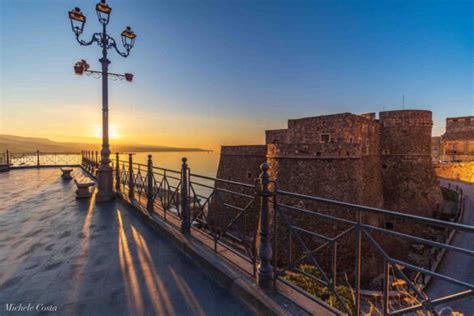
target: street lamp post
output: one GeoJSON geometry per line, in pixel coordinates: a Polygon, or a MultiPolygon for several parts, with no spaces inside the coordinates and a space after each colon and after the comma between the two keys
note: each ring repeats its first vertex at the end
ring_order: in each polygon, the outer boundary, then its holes
{"type": "MultiPolygon", "coordinates": [[[[82,63],[83,71],[92,74],[100,74],[102,78],[102,138],[101,163],[97,173],[98,183],[98,188],[97,201],[108,201],[113,199],[113,171],[111,165],[109,139],[108,112],[108,79],[109,75],[116,76],[122,76],[115,74],[109,74],[108,69],[110,61],[107,57],[108,50],[113,48],[122,57],[127,57],[134,45],[136,35],[128,25],[121,34],[122,42],[126,52],[119,51],[114,38],[107,34],[107,26],[112,8],[103,0],[96,4],[96,10],[99,22],[102,24],[102,32],[97,32],[93,34],[91,40],[87,42],[79,38],[83,31],[86,18],[78,7],[68,12],[72,29],[75,34],[76,39],[80,45],[88,46],[96,42],[102,49],[102,56],[99,60],[102,66],[101,72],[97,71],[88,71],[88,67],[87,63],[82,63]],[[86,69],[83,68],[87,65],[86,69]]],[[[77,62],[75,66],[76,73],[80,72],[79,66],[77,62]]],[[[130,74],[125,74],[125,77],[129,82],[130,74]]]]}

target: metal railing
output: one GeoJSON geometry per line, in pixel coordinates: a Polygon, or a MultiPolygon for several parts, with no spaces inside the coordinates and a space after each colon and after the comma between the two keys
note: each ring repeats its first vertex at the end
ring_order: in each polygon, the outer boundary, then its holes
{"type": "MultiPolygon", "coordinates": [[[[417,311],[434,312],[437,306],[473,295],[474,285],[437,272],[419,262],[413,262],[408,255],[412,249],[424,249],[425,256],[434,249],[443,249],[474,258],[474,251],[438,241],[433,235],[453,232],[474,233],[474,227],[453,222],[429,218],[280,190],[275,182],[270,181],[268,174],[268,165],[262,164],[259,178],[252,184],[204,176],[192,173],[184,157],[181,170],[173,170],[154,166],[150,154],[147,165],[135,163],[130,153],[128,161],[120,160],[117,153],[115,164],[115,187],[118,195],[138,203],[151,214],[159,216],[185,233],[205,236],[212,242],[207,244],[217,252],[221,249],[228,249],[253,267],[251,273],[261,287],[274,287],[279,281],[312,298],[311,289],[324,289],[332,304],[348,315],[359,315],[371,307],[386,315],[399,315],[417,311]],[[431,298],[424,290],[426,283],[421,275],[439,279],[460,287],[458,292],[438,298],[431,298]],[[371,287],[377,289],[381,299],[372,301],[363,296],[364,292],[377,278],[380,282],[371,287]],[[392,298],[401,296],[411,299],[400,302],[392,298]],[[349,291],[351,297],[343,295],[349,291]],[[304,281],[298,284],[298,277],[304,281]]],[[[90,165],[89,159],[82,160],[90,165]]]]}
{"type": "Polygon", "coordinates": [[[0,165],[5,165],[9,168],[35,167],[59,166],[63,166],[80,165],[82,161],[82,157],[80,153],[68,153],[46,152],[40,152],[38,149],[36,152],[32,152],[18,153],[7,151],[0,154],[0,165]]]}
{"type": "Polygon", "coordinates": [[[86,170],[93,175],[96,175],[97,171],[98,170],[100,166],[101,157],[100,152],[96,151],[85,150],[81,152],[81,164],[85,170],[86,170]]]}

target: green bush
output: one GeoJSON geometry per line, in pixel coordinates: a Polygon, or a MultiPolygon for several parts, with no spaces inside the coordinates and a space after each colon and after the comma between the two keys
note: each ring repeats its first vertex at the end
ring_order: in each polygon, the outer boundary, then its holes
{"type": "MultiPolygon", "coordinates": [[[[346,311],[341,303],[331,290],[318,282],[304,275],[293,272],[287,272],[284,277],[284,279],[299,287],[312,295],[317,297],[332,306],[342,311],[346,311]]],[[[336,286],[336,290],[344,303],[351,311],[355,308],[353,295],[351,287],[339,285],[336,286]]],[[[308,265],[300,265],[298,268],[306,273],[314,276],[318,278],[322,278],[320,273],[314,266],[308,265]]]]}

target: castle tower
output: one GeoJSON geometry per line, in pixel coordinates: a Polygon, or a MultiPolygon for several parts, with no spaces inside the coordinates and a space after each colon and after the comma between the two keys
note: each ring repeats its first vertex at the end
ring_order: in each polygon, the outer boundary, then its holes
{"type": "Polygon", "coordinates": [[[397,111],[380,112],[379,120],[381,127],[381,146],[382,180],[384,208],[421,216],[431,217],[442,200],[441,192],[431,162],[431,145],[432,117],[431,111],[421,110],[403,110],[397,111]]]}
{"type": "Polygon", "coordinates": [[[266,131],[266,142],[268,147],[267,158],[270,168],[269,172],[273,179],[277,180],[279,187],[284,190],[349,202],[377,207],[383,207],[380,173],[379,146],[379,125],[372,114],[362,115],[356,115],[349,113],[338,114],[288,120],[288,129],[266,131]]]}

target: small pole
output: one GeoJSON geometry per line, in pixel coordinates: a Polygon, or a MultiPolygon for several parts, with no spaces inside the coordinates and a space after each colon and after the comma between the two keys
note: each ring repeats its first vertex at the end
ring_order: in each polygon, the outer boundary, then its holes
{"type": "Polygon", "coordinates": [[[6,159],[7,167],[10,168],[10,157],[8,149],[6,152],[6,159]]]}
{"type": "Polygon", "coordinates": [[[86,167],[88,171],[90,168],[90,152],[88,149],[86,152],[86,167]]]}
{"type": "Polygon", "coordinates": [[[181,213],[182,217],[181,232],[184,234],[190,234],[190,213],[189,209],[188,190],[189,183],[188,174],[187,158],[183,156],[182,160],[181,181],[181,213]]]}
{"type": "Polygon", "coordinates": [[[354,315],[360,315],[361,306],[360,305],[360,299],[361,277],[362,243],[362,238],[361,221],[361,217],[360,210],[357,210],[356,216],[357,220],[356,229],[356,237],[355,252],[356,250],[355,259],[355,310],[354,315]]]}
{"type": "Polygon", "coordinates": [[[81,150],[81,164],[83,167],[84,163],[84,152],[85,151],[81,150]]]}
{"type": "Polygon", "coordinates": [[[133,168],[133,156],[130,152],[129,157],[129,181],[128,185],[129,189],[128,195],[131,200],[134,199],[134,187],[133,168]]]}
{"type": "Polygon", "coordinates": [[[263,288],[271,288],[273,281],[273,268],[270,263],[272,255],[272,251],[269,239],[269,220],[268,199],[271,194],[268,189],[269,179],[268,171],[269,167],[267,163],[263,163],[260,167],[261,171],[262,171],[259,177],[259,181],[256,188],[256,198],[260,196],[260,201],[259,232],[258,237],[259,246],[258,255],[260,262],[258,269],[257,278],[259,286],[263,288]]]}
{"type": "Polygon", "coordinates": [[[154,187],[153,168],[152,155],[148,155],[147,174],[147,209],[150,213],[153,212],[154,206],[154,187]]]}
{"type": "Polygon", "coordinates": [[[41,166],[40,165],[40,153],[38,149],[36,154],[37,158],[37,167],[41,166]]]}
{"type": "Polygon", "coordinates": [[[120,184],[120,175],[119,158],[119,154],[117,151],[116,156],[116,184],[115,186],[116,192],[120,192],[121,191],[120,184]]]}
{"type": "Polygon", "coordinates": [[[95,151],[95,167],[98,168],[99,166],[98,151],[95,151]]]}

